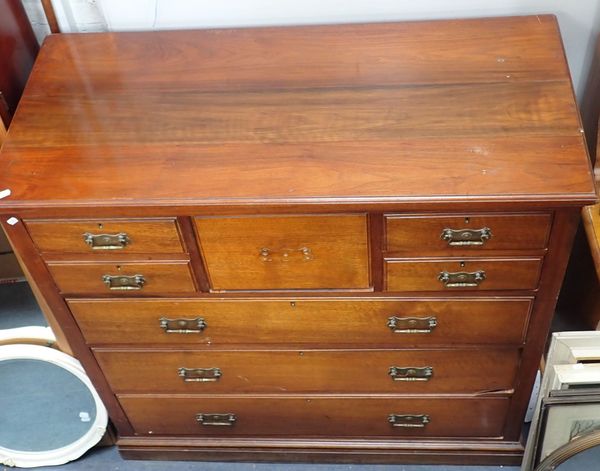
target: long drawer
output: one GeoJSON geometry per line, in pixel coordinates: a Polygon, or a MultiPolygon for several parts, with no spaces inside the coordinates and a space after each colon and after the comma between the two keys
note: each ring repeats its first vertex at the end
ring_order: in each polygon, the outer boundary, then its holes
{"type": "Polygon", "coordinates": [[[503,344],[518,345],[523,342],[533,298],[482,298],[435,298],[404,299],[400,298],[324,298],[228,299],[214,298],[201,300],[179,299],[164,300],[136,299],[70,299],[68,303],[88,344],[166,344],[221,345],[242,344],[287,345],[291,344],[366,345],[386,344],[394,347],[438,345],[485,344],[503,344]]]}
{"type": "Polygon", "coordinates": [[[537,288],[541,270],[542,262],[542,257],[521,257],[519,258],[501,258],[421,259],[389,259],[385,261],[385,270],[386,290],[391,291],[424,291],[459,290],[532,290],[537,288]]]}
{"type": "Polygon", "coordinates": [[[113,390],[118,393],[317,393],[400,393],[404,394],[479,393],[494,390],[508,390],[513,387],[519,360],[518,349],[422,350],[368,350],[334,351],[330,350],[216,351],[140,351],[95,349],[95,355],[113,390]]]}
{"type": "Polygon", "coordinates": [[[409,438],[436,437],[501,437],[509,400],[505,398],[345,398],[323,397],[267,397],[237,396],[224,397],[198,396],[140,396],[131,395],[118,397],[136,432],[140,434],[166,435],[257,436],[283,436],[372,437],[376,436],[409,438]]]}
{"type": "Polygon", "coordinates": [[[148,262],[114,262],[48,262],[48,267],[61,293],[76,294],[104,294],[123,295],[171,293],[191,293],[196,291],[188,261],[155,261],[148,262]]]}

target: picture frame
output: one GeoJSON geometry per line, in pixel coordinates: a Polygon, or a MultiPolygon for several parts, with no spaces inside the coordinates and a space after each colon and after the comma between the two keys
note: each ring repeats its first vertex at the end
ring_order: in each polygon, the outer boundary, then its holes
{"type": "Polygon", "coordinates": [[[538,433],[538,440],[533,451],[535,467],[543,462],[554,452],[577,438],[591,433],[600,431],[600,394],[591,395],[587,394],[582,396],[569,394],[543,398],[538,433]]]}

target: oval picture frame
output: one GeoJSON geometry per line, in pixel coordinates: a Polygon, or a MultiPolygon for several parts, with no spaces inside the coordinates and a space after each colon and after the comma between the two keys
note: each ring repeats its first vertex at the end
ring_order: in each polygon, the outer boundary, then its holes
{"type": "Polygon", "coordinates": [[[13,344],[11,345],[0,345],[0,362],[8,360],[37,360],[50,363],[62,368],[76,377],[87,387],[96,405],[96,415],[95,419],[85,434],[70,444],[59,448],[42,451],[24,451],[11,449],[0,446],[0,463],[5,465],[26,468],[57,465],[63,464],[78,458],[100,441],[106,430],[108,418],[106,409],[88,377],[79,362],[74,358],[64,353],[54,349],[37,345],[13,344]]]}

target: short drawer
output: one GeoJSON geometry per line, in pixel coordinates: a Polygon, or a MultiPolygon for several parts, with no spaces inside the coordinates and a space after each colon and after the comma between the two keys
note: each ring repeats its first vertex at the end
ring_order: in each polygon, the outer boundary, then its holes
{"type": "Polygon", "coordinates": [[[390,393],[413,394],[462,393],[468,394],[512,389],[519,361],[518,349],[422,350],[334,350],[214,351],[144,351],[95,349],[94,353],[112,389],[117,393],[186,393],[190,394],[235,393],[390,393]]]}
{"type": "Polygon", "coordinates": [[[500,344],[520,345],[524,340],[533,298],[482,298],[431,299],[375,298],[304,298],[260,300],[255,299],[153,300],[110,299],[102,300],[70,299],[68,304],[87,342],[91,344],[142,344],[205,345],[260,344],[277,345],[325,343],[329,345],[389,345],[395,347],[423,345],[500,344]]]}
{"type": "Polygon", "coordinates": [[[356,437],[377,436],[410,438],[433,437],[502,437],[509,399],[505,398],[479,398],[475,399],[445,398],[334,398],[293,396],[272,398],[245,396],[221,397],[205,397],[133,396],[118,396],[121,403],[136,433],[157,435],[266,436],[292,435],[298,436],[356,437]]]}
{"type": "Polygon", "coordinates": [[[488,290],[531,290],[537,288],[543,259],[539,257],[529,257],[527,258],[514,258],[440,259],[391,259],[385,260],[385,270],[386,290],[391,291],[488,290]]]}
{"type": "Polygon", "coordinates": [[[212,288],[216,291],[229,290],[327,289],[369,288],[369,259],[366,214],[353,215],[321,215],[254,217],[215,217],[195,219],[199,240],[212,288]]]}
{"type": "Polygon", "coordinates": [[[38,249],[43,253],[103,253],[107,252],[124,253],[180,253],[184,252],[175,218],[152,219],[60,220],[25,220],[28,231],[38,249]]]}
{"type": "Polygon", "coordinates": [[[49,262],[48,267],[61,293],[77,294],[147,295],[146,294],[195,292],[195,287],[188,261],[154,261],[150,262],[99,262],[95,263],[81,262],[49,262]]]}
{"type": "Polygon", "coordinates": [[[389,252],[441,251],[454,252],[475,251],[493,249],[542,249],[546,247],[552,219],[551,214],[495,214],[473,215],[390,215],[385,216],[386,243],[384,248],[389,252]]]}

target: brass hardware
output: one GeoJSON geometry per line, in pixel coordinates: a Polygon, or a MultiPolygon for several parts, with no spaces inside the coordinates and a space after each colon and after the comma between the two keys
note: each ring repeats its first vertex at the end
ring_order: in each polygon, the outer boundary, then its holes
{"type": "Polygon", "coordinates": [[[217,368],[188,368],[182,367],[178,369],[178,375],[183,378],[183,382],[214,382],[219,380],[222,375],[221,369],[217,368]]]}
{"type": "Polygon", "coordinates": [[[120,275],[103,275],[102,280],[110,290],[141,290],[143,287],[146,281],[143,275],[134,275],[130,276],[120,275]]]}
{"type": "Polygon", "coordinates": [[[84,242],[94,250],[111,250],[124,249],[131,241],[126,233],[110,234],[92,234],[87,232],[83,234],[84,242]]]}
{"type": "Polygon", "coordinates": [[[452,273],[444,271],[439,273],[438,280],[441,282],[448,288],[477,287],[486,279],[485,271],[481,270],[474,272],[456,272],[452,273]]]}
{"type": "Polygon", "coordinates": [[[456,229],[444,228],[440,236],[442,240],[447,241],[449,246],[478,246],[485,245],[483,244],[493,236],[490,228],[486,227],[479,229],[456,229]]]}
{"type": "Polygon", "coordinates": [[[275,251],[265,247],[264,247],[259,250],[259,255],[262,261],[267,262],[273,261],[274,256],[280,253],[279,260],[283,262],[287,262],[293,259],[294,254],[302,255],[302,260],[307,261],[311,261],[314,257],[312,251],[309,247],[302,247],[297,249],[285,248],[280,249],[275,251]]]}
{"type": "Polygon", "coordinates": [[[418,318],[419,317],[399,317],[393,316],[388,318],[387,326],[395,333],[431,333],[437,325],[437,318],[434,316],[418,318]]]}
{"type": "Polygon", "coordinates": [[[390,414],[388,417],[388,421],[391,425],[395,427],[412,428],[424,428],[430,421],[429,415],[420,414],[416,415],[410,414],[390,414]]]}
{"type": "Polygon", "coordinates": [[[196,416],[196,421],[203,426],[233,426],[237,420],[236,414],[230,413],[222,413],[212,414],[198,413],[196,416]]]}
{"type": "Polygon", "coordinates": [[[433,368],[429,366],[423,367],[401,367],[391,366],[388,373],[394,381],[429,381],[433,375],[433,368]]]}
{"type": "Polygon", "coordinates": [[[192,319],[170,319],[163,317],[159,319],[160,327],[167,333],[189,334],[194,333],[201,333],[207,326],[207,324],[203,318],[199,317],[192,319]]]}

